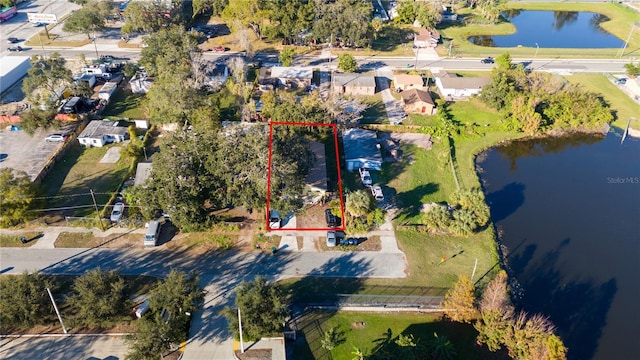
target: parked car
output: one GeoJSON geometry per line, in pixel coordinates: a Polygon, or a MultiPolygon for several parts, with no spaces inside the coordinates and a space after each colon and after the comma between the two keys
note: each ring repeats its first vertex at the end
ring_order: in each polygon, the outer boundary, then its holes
{"type": "Polygon", "coordinates": [[[113,222],[118,222],[121,220],[124,209],[124,203],[120,202],[114,204],[111,214],[110,219],[113,222]]]}
{"type": "Polygon", "coordinates": [[[383,193],[381,187],[379,186],[371,186],[370,189],[373,196],[377,201],[383,201],[384,199],[383,193]]]}
{"type": "Polygon", "coordinates": [[[64,142],[66,138],[66,136],[62,134],[56,133],[58,134],[51,134],[45,137],[45,141],[48,142],[64,142]]]}
{"type": "Polygon", "coordinates": [[[334,231],[328,231],[327,234],[326,241],[326,245],[329,247],[335,247],[337,243],[336,236],[336,232],[334,231]]]}
{"type": "Polygon", "coordinates": [[[222,52],[226,51],[226,48],[222,46],[214,46],[213,49],[213,51],[218,52],[222,52]]]}
{"type": "Polygon", "coordinates": [[[362,183],[366,186],[371,185],[372,183],[372,179],[368,170],[364,168],[360,168],[359,171],[360,176],[362,183]]]}
{"type": "Polygon", "coordinates": [[[281,226],[281,219],[280,214],[278,211],[274,210],[270,210],[269,217],[269,227],[272,229],[279,229],[281,226]]]}
{"type": "Polygon", "coordinates": [[[339,225],[339,217],[338,217],[333,214],[332,213],[330,209],[326,209],[325,212],[325,216],[326,222],[328,227],[333,228],[338,227],[339,225]]]}
{"type": "Polygon", "coordinates": [[[626,84],[627,78],[620,78],[615,80],[615,84],[619,85],[623,85],[626,84]]]}
{"type": "Polygon", "coordinates": [[[14,37],[9,37],[7,40],[8,43],[11,44],[18,43],[19,41],[19,39],[14,37]]]}
{"type": "Polygon", "coordinates": [[[45,25],[46,24],[39,22],[33,23],[33,26],[36,27],[40,27],[45,25]]]}
{"type": "Polygon", "coordinates": [[[22,52],[24,49],[20,46],[12,46],[7,49],[10,52],[22,52]]]}
{"type": "Polygon", "coordinates": [[[495,61],[494,58],[490,57],[488,57],[481,60],[482,65],[483,64],[494,64],[495,61]]]}

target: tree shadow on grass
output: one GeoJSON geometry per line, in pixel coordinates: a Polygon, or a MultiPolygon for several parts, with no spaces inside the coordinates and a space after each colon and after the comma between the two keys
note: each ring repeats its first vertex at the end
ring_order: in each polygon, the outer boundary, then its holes
{"type": "Polygon", "coordinates": [[[406,219],[408,220],[415,217],[420,214],[423,197],[429,194],[433,194],[439,190],[439,185],[435,183],[430,183],[421,185],[409,191],[399,193],[397,197],[398,205],[401,206],[402,210],[398,212],[397,217],[406,219]]]}

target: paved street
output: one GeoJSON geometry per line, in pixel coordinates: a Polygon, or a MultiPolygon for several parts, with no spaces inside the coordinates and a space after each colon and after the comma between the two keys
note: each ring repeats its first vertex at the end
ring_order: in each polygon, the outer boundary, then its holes
{"type": "Polygon", "coordinates": [[[82,359],[93,360],[123,360],[128,351],[123,336],[74,336],[38,337],[11,337],[0,339],[0,358],[7,360],[43,359],[54,360],[82,359]]]}

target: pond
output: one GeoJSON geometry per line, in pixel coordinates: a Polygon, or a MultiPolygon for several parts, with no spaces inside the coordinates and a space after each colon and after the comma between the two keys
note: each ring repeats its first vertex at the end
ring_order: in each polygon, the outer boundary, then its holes
{"type": "Polygon", "coordinates": [[[602,14],[588,12],[511,10],[502,14],[504,18],[513,24],[516,28],[516,32],[508,35],[482,35],[469,37],[469,41],[477,45],[489,47],[515,47],[519,46],[530,47],[536,47],[536,42],[540,48],[620,48],[625,44],[622,40],[600,28],[602,22],[610,20],[602,14]]]}
{"type": "Polygon", "coordinates": [[[606,136],[578,135],[568,137],[520,141],[491,149],[479,155],[476,164],[511,276],[519,282],[516,300],[518,307],[532,313],[540,312],[549,316],[569,350],[569,359],[577,360],[600,359],[640,359],[638,340],[640,321],[638,266],[640,257],[640,139],[627,138],[621,146],[621,130],[615,130],[606,136]]]}

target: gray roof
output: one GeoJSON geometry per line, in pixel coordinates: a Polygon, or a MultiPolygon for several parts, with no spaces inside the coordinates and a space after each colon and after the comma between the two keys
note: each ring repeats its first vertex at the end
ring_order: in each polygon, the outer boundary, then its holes
{"type": "Polygon", "coordinates": [[[122,136],[128,133],[127,127],[117,126],[118,122],[107,121],[101,120],[92,120],[86,127],[79,136],[79,138],[101,138],[105,135],[118,135],[122,136]]]}
{"type": "Polygon", "coordinates": [[[149,177],[151,173],[152,167],[152,162],[150,161],[148,162],[142,162],[138,163],[135,176],[135,180],[134,185],[142,185],[146,182],[149,177]]]}
{"type": "Polygon", "coordinates": [[[281,67],[277,66],[271,68],[271,78],[304,79],[312,79],[313,75],[313,69],[310,67],[281,67]]]}
{"type": "Polygon", "coordinates": [[[314,163],[306,177],[306,184],[311,187],[317,189],[324,191],[327,191],[327,173],[326,166],[325,145],[321,143],[315,142],[310,142],[310,150],[312,151],[314,159],[314,163]]]}
{"type": "Polygon", "coordinates": [[[376,85],[374,76],[369,74],[349,73],[333,73],[333,81],[334,85],[339,86],[347,86],[370,87],[375,87],[376,85]]]}
{"type": "Polygon", "coordinates": [[[345,160],[360,159],[366,159],[372,161],[382,162],[382,157],[379,149],[377,146],[377,134],[373,131],[358,129],[349,129],[343,131],[343,139],[345,156],[345,160]]]}

